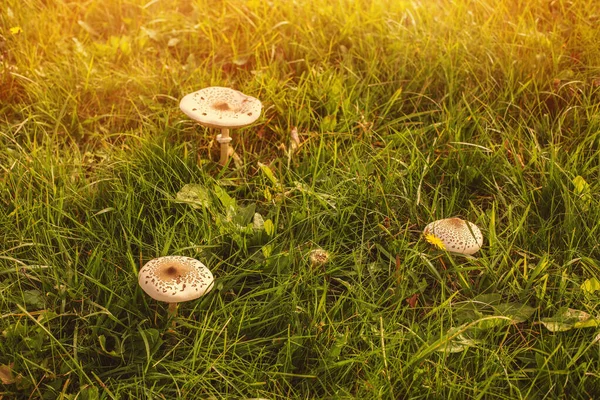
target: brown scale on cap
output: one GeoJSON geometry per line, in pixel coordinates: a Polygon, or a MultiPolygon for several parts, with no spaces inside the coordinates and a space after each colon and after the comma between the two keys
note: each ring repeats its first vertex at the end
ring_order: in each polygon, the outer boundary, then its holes
{"type": "Polygon", "coordinates": [[[211,105],[211,107],[214,109],[220,111],[227,111],[231,110],[231,108],[227,102],[216,102],[211,105]]]}
{"type": "Polygon", "coordinates": [[[455,228],[462,228],[464,224],[465,221],[464,221],[459,218],[448,218],[447,220],[447,224],[455,228]]]}

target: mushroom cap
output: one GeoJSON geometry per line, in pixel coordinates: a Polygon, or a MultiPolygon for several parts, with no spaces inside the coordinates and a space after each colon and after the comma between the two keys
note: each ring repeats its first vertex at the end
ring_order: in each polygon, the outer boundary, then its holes
{"type": "Polygon", "coordinates": [[[139,283],[142,289],[151,297],[157,300],[169,303],[176,303],[195,299],[202,296],[211,290],[213,286],[214,278],[211,272],[204,264],[197,260],[189,257],[181,256],[164,256],[152,260],[146,263],[139,272],[139,283]]]}
{"type": "Polygon", "coordinates": [[[457,218],[448,218],[435,221],[427,225],[424,230],[424,235],[432,234],[441,240],[444,245],[445,249],[451,252],[470,255],[478,251],[481,247],[483,243],[483,236],[480,230],[474,223],[457,218]]]}
{"type": "Polygon", "coordinates": [[[203,125],[212,128],[238,128],[249,125],[258,119],[262,110],[262,104],[258,99],[246,95],[239,91],[230,88],[214,86],[202,89],[184,96],[180,102],[180,109],[189,117],[203,125]]]}
{"type": "Polygon", "coordinates": [[[309,253],[309,259],[311,263],[312,266],[321,266],[326,264],[329,260],[330,256],[328,252],[323,249],[319,248],[318,248],[311,250],[309,253]]]}

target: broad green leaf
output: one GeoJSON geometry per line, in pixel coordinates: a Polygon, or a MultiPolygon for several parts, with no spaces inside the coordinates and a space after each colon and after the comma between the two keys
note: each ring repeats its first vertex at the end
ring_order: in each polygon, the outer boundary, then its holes
{"type": "Polygon", "coordinates": [[[279,181],[275,176],[273,172],[269,166],[265,164],[259,162],[258,164],[263,174],[270,180],[274,187],[275,187],[279,190],[281,190],[281,185],[279,181]]]}
{"type": "Polygon", "coordinates": [[[523,304],[513,302],[511,303],[506,303],[500,304],[494,307],[495,311],[499,313],[503,316],[510,318],[512,323],[521,323],[527,321],[534,313],[536,309],[530,306],[523,304]]]}
{"type": "Polygon", "coordinates": [[[30,305],[39,309],[40,309],[44,308],[45,304],[44,298],[42,294],[39,290],[27,290],[23,292],[23,296],[24,302],[28,305],[30,305]]]}
{"type": "Polygon", "coordinates": [[[501,321],[487,321],[478,325],[478,327],[504,325],[508,322],[517,323],[523,322],[530,318],[535,311],[533,307],[518,303],[500,303],[501,298],[500,294],[485,294],[476,296],[472,300],[458,303],[454,307],[455,317],[463,322],[468,322],[476,320],[486,316],[491,317],[495,316],[502,317],[501,321]],[[507,317],[511,321],[506,321],[507,317]]]}
{"type": "Polygon", "coordinates": [[[479,319],[483,317],[483,313],[473,308],[469,308],[465,306],[458,310],[453,312],[453,316],[455,320],[462,324],[462,323],[466,323],[474,321],[479,319]]]}
{"type": "Polygon", "coordinates": [[[43,323],[50,321],[58,316],[58,314],[52,311],[46,310],[41,310],[37,319],[38,322],[43,323]]]}
{"type": "Polygon", "coordinates": [[[576,176],[572,181],[574,185],[575,190],[574,191],[576,195],[578,195],[582,203],[584,209],[588,207],[591,201],[591,193],[589,184],[585,180],[582,176],[576,176]]]}
{"type": "Polygon", "coordinates": [[[113,356],[117,357],[123,352],[117,352],[116,350],[120,348],[120,343],[119,343],[117,338],[115,336],[115,340],[116,346],[115,344],[115,349],[109,351],[106,347],[106,337],[103,335],[99,335],[98,338],[99,343],[101,348],[105,353],[110,355],[113,356]]]}
{"type": "Polygon", "coordinates": [[[233,219],[233,222],[239,225],[244,227],[252,222],[254,216],[255,214],[256,206],[255,202],[244,207],[238,207],[235,215],[233,219]]]}
{"type": "Polygon", "coordinates": [[[270,201],[274,198],[273,197],[268,187],[265,187],[263,195],[264,195],[265,200],[270,201]]]}
{"type": "Polygon", "coordinates": [[[132,51],[131,44],[131,38],[128,36],[122,36],[120,39],[119,49],[120,49],[122,53],[126,55],[130,55],[132,51]]]}
{"type": "Polygon", "coordinates": [[[150,329],[140,330],[140,333],[143,333],[151,348],[153,348],[157,346],[160,346],[163,342],[159,330],[152,328],[148,328],[150,329]]]}
{"type": "Polygon", "coordinates": [[[84,385],[86,386],[82,388],[80,392],[80,396],[75,397],[78,400],[97,400],[101,399],[99,388],[93,385],[84,385]]]}
{"type": "Polygon", "coordinates": [[[447,353],[454,353],[461,352],[471,347],[475,346],[480,342],[467,336],[468,326],[466,325],[460,325],[462,326],[450,328],[447,333],[431,345],[434,347],[435,351],[447,353]]]}
{"type": "Polygon", "coordinates": [[[588,279],[581,285],[581,289],[588,293],[593,293],[599,290],[600,290],[600,281],[594,277],[590,278],[592,279],[588,279]]]}
{"type": "Polygon", "coordinates": [[[486,294],[482,294],[475,296],[472,300],[473,303],[476,303],[482,305],[492,305],[499,304],[502,298],[501,294],[497,293],[490,293],[486,294]]]}
{"type": "Polygon", "coordinates": [[[589,193],[590,188],[588,183],[586,182],[584,178],[578,175],[574,178],[572,182],[573,182],[575,189],[575,193],[581,195],[587,193],[589,193]]]}
{"type": "Polygon", "coordinates": [[[138,327],[138,335],[134,336],[133,345],[132,351],[137,354],[141,355],[145,353],[145,358],[146,356],[149,363],[153,353],[158,350],[163,343],[159,330],[152,328],[143,329],[140,327],[138,327]]]}
{"type": "Polygon", "coordinates": [[[260,213],[255,213],[253,217],[253,229],[259,231],[264,229],[264,220],[260,213]]]}
{"type": "Polygon", "coordinates": [[[346,334],[341,334],[341,333],[336,335],[336,339],[333,345],[330,349],[328,354],[326,355],[331,359],[336,359],[340,356],[341,352],[346,345],[347,345],[348,339],[348,332],[344,333],[346,334]]]}
{"type": "Polygon", "coordinates": [[[273,246],[271,245],[266,245],[261,248],[261,249],[263,256],[266,258],[270,257],[273,251],[273,246]]]}
{"type": "Polygon", "coordinates": [[[552,332],[556,332],[567,331],[571,329],[574,329],[590,327],[595,327],[599,325],[599,320],[592,317],[589,313],[579,310],[569,308],[565,308],[558,311],[554,317],[542,318],[540,322],[549,330],[552,332]]]}
{"type": "Polygon", "coordinates": [[[582,328],[593,327],[597,327],[600,323],[597,319],[593,318],[591,318],[589,319],[581,322],[577,322],[572,326],[575,328],[582,328]]]}
{"type": "Polygon", "coordinates": [[[236,201],[231,197],[229,195],[221,186],[215,185],[214,188],[214,192],[217,197],[221,203],[225,208],[228,216],[232,216],[237,208],[236,201]]]}
{"type": "Polygon", "coordinates": [[[505,303],[499,303],[501,296],[494,294],[476,296],[473,300],[459,303],[454,308],[454,315],[457,320],[462,323],[473,322],[473,328],[485,330],[500,327],[504,327],[510,324],[526,322],[532,316],[536,309],[527,305],[515,302],[505,303]]]}
{"type": "Polygon", "coordinates": [[[502,316],[492,315],[494,316],[487,316],[483,318],[482,317],[479,321],[475,321],[474,327],[482,330],[486,330],[495,328],[504,327],[508,326],[511,322],[508,317],[502,316]]]}
{"type": "Polygon", "coordinates": [[[337,125],[337,120],[336,115],[330,114],[321,119],[320,128],[322,132],[329,132],[334,131],[337,125]]]}
{"type": "Polygon", "coordinates": [[[273,223],[270,219],[268,219],[264,221],[264,228],[267,235],[272,236],[275,230],[275,227],[273,223]]]}
{"type": "Polygon", "coordinates": [[[470,347],[473,347],[465,343],[456,341],[451,341],[447,343],[442,347],[436,349],[436,351],[446,353],[457,353],[462,352],[466,350],[470,347]]]}
{"type": "Polygon", "coordinates": [[[542,319],[541,322],[549,331],[554,332],[558,332],[567,331],[573,329],[573,324],[562,323],[562,322],[548,320],[542,319]]]}
{"type": "Polygon", "coordinates": [[[336,210],[336,206],[334,198],[332,195],[324,193],[318,193],[313,190],[307,185],[303,183],[298,181],[294,181],[295,189],[305,194],[315,197],[322,205],[331,207],[336,210]]]}
{"type": "Polygon", "coordinates": [[[484,311],[491,312],[491,306],[498,304],[501,299],[501,294],[491,293],[493,294],[485,294],[479,295],[470,300],[457,303],[453,305],[454,315],[456,318],[462,322],[468,322],[476,320],[482,317],[484,311]]]}
{"type": "Polygon", "coordinates": [[[176,199],[177,202],[185,203],[190,205],[194,208],[198,209],[202,207],[208,208],[210,205],[210,197],[207,189],[203,186],[199,184],[185,184],[177,194],[176,199]]]}
{"type": "Polygon", "coordinates": [[[591,316],[589,313],[579,310],[568,308],[563,310],[562,310],[558,315],[563,318],[571,320],[573,320],[576,322],[582,322],[588,320],[591,316]]]}

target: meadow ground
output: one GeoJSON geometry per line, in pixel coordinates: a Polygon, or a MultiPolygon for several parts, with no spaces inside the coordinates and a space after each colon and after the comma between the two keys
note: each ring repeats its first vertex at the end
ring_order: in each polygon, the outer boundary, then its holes
{"type": "Polygon", "coordinates": [[[599,296],[600,218],[599,176],[600,158],[600,3],[595,0],[284,1],[130,0],[3,0],[0,12],[0,399],[157,399],[262,398],[266,399],[539,398],[593,398],[600,390],[599,296]],[[214,134],[182,115],[177,103],[184,94],[212,85],[233,87],[264,101],[263,115],[255,125],[232,132],[239,165],[220,169],[214,134]],[[165,305],[148,298],[137,286],[137,271],[151,258],[174,253],[203,260],[217,278],[214,290],[199,300],[181,304],[173,329],[165,305]],[[456,216],[478,223],[485,236],[484,248],[473,257],[456,256],[434,248],[423,239],[422,230],[431,220],[456,216]],[[321,247],[331,256],[325,265],[310,265],[308,252],[321,247]],[[181,201],[183,187],[195,191],[196,201],[181,201]],[[294,126],[301,143],[295,148],[290,144],[294,126]]]}

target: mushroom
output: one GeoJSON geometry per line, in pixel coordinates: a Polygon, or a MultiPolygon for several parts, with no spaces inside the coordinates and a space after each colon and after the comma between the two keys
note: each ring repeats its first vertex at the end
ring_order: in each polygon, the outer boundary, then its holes
{"type": "Polygon", "coordinates": [[[229,130],[235,128],[240,128],[251,124],[257,120],[261,113],[262,109],[262,105],[260,101],[254,97],[248,96],[239,91],[229,88],[215,86],[202,89],[187,95],[183,97],[180,103],[180,109],[188,116],[202,125],[211,128],[221,129],[221,133],[216,138],[221,146],[221,154],[219,163],[226,166],[229,156],[230,149],[229,143],[232,139],[229,135],[229,130]]]}
{"type": "Polygon", "coordinates": [[[175,317],[177,310],[177,303],[192,300],[200,297],[207,293],[212,289],[214,281],[213,273],[201,262],[193,258],[182,256],[165,256],[151,260],[144,265],[139,272],[139,285],[151,298],[168,303],[168,313],[170,317],[175,317]]]}
{"type": "Polygon", "coordinates": [[[312,267],[317,267],[325,265],[329,260],[330,256],[328,252],[323,249],[319,248],[318,248],[311,250],[309,253],[309,258],[312,267]]]}
{"type": "Polygon", "coordinates": [[[444,249],[456,253],[469,255],[473,254],[479,250],[483,243],[483,236],[480,230],[474,223],[463,220],[459,218],[448,218],[435,221],[427,225],[424,230],[424,234],[427,241],[444,249]]]}

